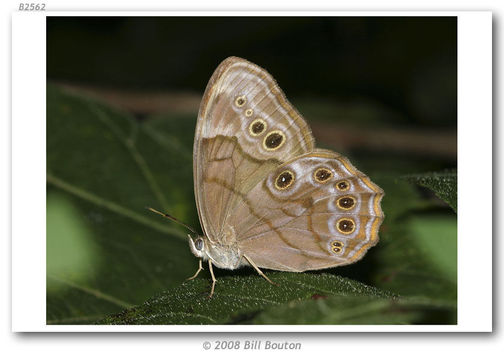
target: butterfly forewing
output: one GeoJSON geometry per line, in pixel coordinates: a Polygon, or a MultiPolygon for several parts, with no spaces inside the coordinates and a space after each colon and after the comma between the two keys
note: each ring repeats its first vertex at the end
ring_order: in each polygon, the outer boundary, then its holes
{"type": "Polygon", "coordinates": [[[271,76],[264,70],[245,60],[233,57],[226,60],[217,68],[208,85],[200,108],[194,146],[194,163],[195,191],[200,218],[205,232],[215,241],[219,241],[225,229],[225,225],[230,212],[241,199],[238,194],[247,192],[258,183],[271,171],[282,163],[298,155],[311,151],[315,145],[309,127],[287,100],[271,76]]]}

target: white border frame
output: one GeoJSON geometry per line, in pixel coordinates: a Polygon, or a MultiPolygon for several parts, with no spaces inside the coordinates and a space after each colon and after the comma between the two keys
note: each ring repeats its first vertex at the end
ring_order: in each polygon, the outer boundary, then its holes
{"type": "Polygon", "coordinates": [[[258,11],[194,12],[188,11],[166,12],[65,12],[14,13],[12,20],[12,331],[79,332],[265,332],[469,332],[492,331],[492,92],[492,12],[351,12],[317,11],[296,12],[258,11]],[[79,325],[46,325],[45,240],[46,153],[45,120],[46,111],[45,16],[89,16],[328,16],[458,16],[458,22],[458,208],[458,325],[298,325],[294,326],[274,325],[232,325],[155,325],[109,326],[79,325]],[[474,164],[478,164],[478,196],[473,198],[474,182],[474,164]],[[474,245],[477,241],[479,257],[474,257],[474,245]],[[485,229],[471,224],[485,224],[485,229]]]}

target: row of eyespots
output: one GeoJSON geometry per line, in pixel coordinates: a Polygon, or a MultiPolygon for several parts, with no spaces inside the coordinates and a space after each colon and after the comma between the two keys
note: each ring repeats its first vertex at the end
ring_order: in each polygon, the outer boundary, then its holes
{"type": "MultiPolygon", "coordinates": [[[[262,145],[265,150],[269,151],[273,151],[279,149],[285,142],[286,138],[283,132],[279,130],[272,130],[265,136],[262,145]]],[[[250,136],[257,137],[263,135],[267,129],[267,122],[263,119],[257,116],[250,124],[248,128],[250,136]]],[[[244,107],[247,103],[247,99],[243,96],[238,96],[235,100],[235,105],[240,108],[244,107]]],[[[246,117],[252,117],[254,113],[254,110],[250,108],[247,108],[244,113],[246,117]]]]}
{"type": "MultiPolygon", "coordinates": [[[[293,172],[289,170],[283,170],[277,177],[275,181],[275,187],[279,190],[285,190],[291,186],[295,180],[295,176],[293,172]]],[[[315,180],[320,183],[325,183],[329,181],[332,177],[332,173],[329,169],[325,168],[319,168],[314,172],[313,176],[315,180]]]]}
{"type": "MultiPolygon", "coordinates": [[[[291,186],[295,179],[294,174],[289,170],[285,170],[279,174],[276,179],[275,184],[278,190],[284,190],[291,186]]],[[[320,167],[315,170],[313,177],[315,181],[322,184],[327,182],[332,179],[333,175],[332,171],[329,169],[324,167],[320,167]]],[[[341,199],[343,201],[338,202],[338,206],[343,209],[348,209],[352,208],[355,204],[355,198],[351,197],[346,197],[341,199]]],[[[336,189],[342,192],[349,190],[350,186],[349,182],[346,180],[341,180],[336,185],[336,189]]],[[[252,132],[255,126],[261,127],[266,125],[261,122],[256,123],[254,121],[249,128],[252,132]]]]}
{"type": "MultiPolygon", "coordinates": [[[[282,191],[288,189],[294,183],[295,179],[295,175],[292,171],[288,170],[284,170],[277,176],[275,180],[274,185],[276,189],[282,191]]],[[[337,231],[341,233],[346,235],[350,234],[354,232],[356,228],[355,222],[352,218],[344,217],[337,221],[336,226],[337,231]]],[[[348,211],[352,209],[356,206],[357,202],[356,198],[347,194],[336,199],[336,205],[342,210],[348,211]]],[[[320,168],[315,171],[314,176],[316,179],[316,175],[320,168]]],[[[325,167],[321,169],[327,170],[325,167]]],[[[348,186],[344,187],[347,188],[348,186]]]]}
{"type": "MultiPolygon", "coordinates": [[[[313,175],[313,179],[318,183],[323,184],[329,182],[333,177],[333,172],[329,168],[321,167],[316,169],[313,175]]],[[[336,189],[342,192],[349,190],[350,186],[349,182],[346,180],[340,180],[336,185],[336,189]]],[[[349,197],[345,204],[341,204],[340,208],[351,208],[355,201],[355,199],[352,201],[349,197]]]]}

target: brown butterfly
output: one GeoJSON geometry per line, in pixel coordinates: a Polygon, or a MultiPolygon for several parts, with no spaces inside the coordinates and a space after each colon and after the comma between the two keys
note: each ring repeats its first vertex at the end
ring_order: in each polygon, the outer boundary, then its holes
{"type": "Polygon", "coordinates": [[[202,269],[202,260],[208,261],[212,279],[211,297],[214,292],[216,279],[213,273],[212,264],[225,269],[235,269],[244,265],[250,265],[269,282],[273,283],[259,268],[296,272],[327,268],[350,264],[362,258],[368,249],[378,242],[378,231],[384,217],[380,204],[384,192],[365,175],[352,166],[348,159],[335,152],[316,148],[309,126],[289,102],[271,75],[256,65],[240,58],[230,57],[223,61],[215,71],[208,84],[200,106],[195,136],[193,156],[194,188],[199,217],[205,235],[189,236],[190,250],[200,259],[198,271],[190,279],[195,278],[202,269]]]}

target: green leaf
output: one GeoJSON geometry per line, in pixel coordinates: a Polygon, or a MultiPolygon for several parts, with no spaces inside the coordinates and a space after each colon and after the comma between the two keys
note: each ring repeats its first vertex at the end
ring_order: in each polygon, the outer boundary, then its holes
{"type": "Polygon", "coordinates": [[[450,318],[454,308],[453,304],[417,298],[392,298],[361,296],[336,295],[324,297],[313,297],[309,300],[291,301],[285,306],[277,306],[268,308],[254,319],[254,324],[300,324],[307,325],[316,324],[335,325],[397,325],[417,323],[422,323],[426,313],[435,314],[439,317],[446,317],[440,323],[455,320],[450,318]]]}
{"type": "Polygon", "coordinates": [[[456,170],[447,170],[443,172],[433,172],[429,173],[404,176],[411,182],[427,188],[433,191],[436,195],[438,197],[451,206],[454,211],[457,212],[457,174],[456,170]]]}
{"type": "MultiPolygon", "coordinates": [[[[102,320],[101,324],[227,324],[248,323],[258,312],[271,308],[287,308],[296,302],[307,300],[313,302],[320,298],[336,298],[365,299],[371,302],[393,301],[394,295],[346,278],[329,274],[295,274],[289,273],[271,272],[267,274],[278,286],[272,285],[256,274],[219,277],[217,282],[214,296],[209,298],[210,280],[196,279],[185,283],[169,292],[165,292],[149,300],[142,305],[102,320]]],[[[288,317],[276,323],[291,322],[288,317]]]]}
{"type": "Polygon", "coordinates": [[[409,225],[411,229],[418,248],[425,253],[426,258],[429,258],[432,263],[437,269],[439,274],[446,279],[450,279],[452,283],[456,283],[457,263],[457,222],[455,217],[447,215],[443,216],[424,215],[422,216],[416,216],[411,219],[409,225]]]}

